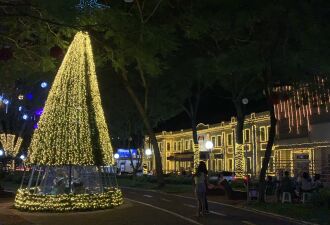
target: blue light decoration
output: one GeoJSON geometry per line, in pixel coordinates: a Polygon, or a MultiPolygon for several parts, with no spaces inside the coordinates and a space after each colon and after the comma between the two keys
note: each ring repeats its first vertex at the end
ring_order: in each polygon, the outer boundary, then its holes
{"type": "Polygon", "coordinates": [[[79,4],[76,5],[76,8],[80,9],[78,10],[83,10],[87,8],[94,9],[99,9],[110,8],[110,6],[98,3],[98,1],[96,0],[80,0],[79,4]]]}
{"type": "Polygon", "coordinates": [[[33,128],[36,129],[38,128],[38,124],[36,124],[38,123],[34,124],[33,128]]]}
{"type": "Polygon", "coordinates": [[[20,111],[22,111],[23,107],[21,106],[19,106],[18,109],[20,111]]]}
{"type": "Polygon", "coordinates": [[[9,103],[9,100],[7,99],[3,99],[3,103],[6,105],[10,104],[9,103]]]}
{"type": "Polygon", "coordinates": [[[137,153],[137,149],[117,149],[117,153],[118,153],[120,158],[130,158],[130,150],[133,158],[136,157],[137,153]]]}
{"type": "Polygon", "coordinates": [[[45,88],[49,85],[48,84],[47,82],[43,82],[40,84],[41,88],[45,88]]]}
{"type": "Polygon", "coordinates": [[[32,100],[33,98],[33,97],[32,93],[28,93],[26,96],[26,97],[28,100],[32,100]]]}
{"type": "Polygon", "coordinates": [[[25,114],[22,116],[23,120],[27,120],[28,118],[28,116],[29,115],[25,114]]]}
{"type": "Polygon", "coordinates": [[[1,94],[0,98],[0,102],[3,101],[3,96],[1,94]]]}
{"type": "Polygon", "coordinates": [[[35,111],[35,115],[40,116],[41,116],[43,112],[43,108],[40,108],[35,111]]]}

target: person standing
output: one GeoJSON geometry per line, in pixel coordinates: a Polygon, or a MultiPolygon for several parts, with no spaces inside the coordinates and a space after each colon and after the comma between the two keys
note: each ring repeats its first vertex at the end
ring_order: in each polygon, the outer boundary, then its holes
{"type": "MultiPolygon", "coordinates": [[[[206,191],[207,191],[209,183],[208,185],[208,171],[206,165],[204,161],[200,161],[200,164],[199,164],[201,167],[202,172],[205,174],[205,179],[204,184],[205,182],[205,187],[206,191]]],[[[205,214],[209,214],[209,210],[208,205],[207,195],[205,193],[205,214]]]]}
{"type": "Polygon", "coordinates": [[[205,182],[206,176],[205,171],[202,164],[200,163],[196,171],[196,173],[194,176],[194,189],[195,195],[197,199],[197,216],[202,216],[204,215],[206,210],[205,205],[206,189],[205,182]]]}

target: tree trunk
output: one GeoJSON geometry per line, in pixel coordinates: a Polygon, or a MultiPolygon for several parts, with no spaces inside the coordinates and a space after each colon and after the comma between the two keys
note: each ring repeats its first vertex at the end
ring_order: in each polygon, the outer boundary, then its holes
{"type": "Polygon", "coordinates": [[[194,114],[191,119],[192,132],[193,138],[193,142],[194,144],[198,144],[198,137],[196,123],[196,117],[194,114]]]}
{"type": "Polygon", "coordinates": [[[159,187],[163,187],[165,185],[163,175],[162,165],[160,152],[157,141],[156,136],[150,124],[149,120],[145,111],[144,108],[136,95],[134,91],[129,84],[127,78],[126,74],[121,74],[123,81],[124,85],[130,96],[137,108],[145,126],[152,144],[154,151],[156,166],[156,171],[157,179],[159,187]]]}
{"type": "Polygon", "coordinates": [[[236,110],[237,116],[236,136],[236,143],[239,144],[243,144],[243,137],[244,119],[244,114],[242,106],[241,99],[233,99],[233,102],[236,110]]]}
{"type": "Polygon", "coordinates": [[[276,133],[276,125],[277,121],[275,115],[273,103],[271,102],[270,95],[268,91],[265,92],[269,94],[265,94],[268,102],[268,107],[270,115],[270,130],[268,136],[268,140],[265,153],[263,163],[262,161],[262,166],[259,177],[259,199],[260,203],[265,201],[264,197],[265,189],[265,181],[266,173],[270,159],[276,133]]]}

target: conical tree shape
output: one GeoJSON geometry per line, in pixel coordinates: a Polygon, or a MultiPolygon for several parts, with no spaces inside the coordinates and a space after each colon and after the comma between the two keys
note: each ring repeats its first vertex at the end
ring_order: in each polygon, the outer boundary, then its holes
{"type": "Polygon", "coordinates": [[[88,34],[83,32],[78,32],[70,46],[59,69],[52,86],[45,105],[43,113],[33,136],[29,150],[28,162],[41,165],[108,165],[112,164],[112,149],[108,129],[105,120],[100,98],[90,38],[88,34]]]}

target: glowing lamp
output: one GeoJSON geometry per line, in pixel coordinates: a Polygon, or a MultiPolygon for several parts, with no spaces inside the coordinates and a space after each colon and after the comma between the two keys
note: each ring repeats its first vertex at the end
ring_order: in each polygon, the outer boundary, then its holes
{"type": "Polygon", "coordinates": [[[43,112],[43,108],[41,108],[37,110],[36,109],[35,113],[37,116],[41,116],[43,112]]]}
{"type": "Polygon", "coordinates": [[[40,84],[41,88],[45,88],[49,85],[48,84],[47,82],[43,82],[40,84]]]}
{"type": "Polygon", "coordinates": [[[24,107],[20,106],[18,108],[19,111],[22,111],[22,108],[24,107]]]}
{"type": "Polygon", "coordinates": [[[3,103],[6,105],[10,104],[9,103],[9,100],[7,99],[3,99],[3,103]]]}
{"type": "Polygon", "coordinates": [[[115,153],[114,156],[115,159],[119,159],[119,154],[117,153],[115,153]]]}
{"type": "Polygon", "coordinates": [[[0,149],[0,156],[3,156],[4,154],[4,150],[0,149]]]}
{"type": "Polygon", "coordinates": [[[28,118],[28,116],[29,115],[25,114],[22,116],[23,120],[27,120],[28,118]]]}
{"type": "Polygon", "coordinates": [[[28,100],[32,100],[33,98],[33,97],[32,93],[28,93],[26,96],[26,97],[28,100]]]}
{"type": "Polygon", "coordinates": [[[26,158],[24,154],[22,154],[22,156],[21,154],[19,158],[24,161],[26,158]]]}
{"type": "Polygon", "coordinates": [[[213,143],[210,141],[206,141],[205,146],[206,149],[209,150],[213,149],[213,143]]]}
{"type": "Polygon", "coordinates": [[[24,95],[20,94],[19,96],[18,94],[18,99],[21,100],[25,99],[24,98],[24,95]]]}
{"type": "Polygon", "coordinates": [[[243,98],[242,101],[243,104],[246,105],[247,105],[249,101],[248,98],[243,98]]]}
{"type": "Polygon", "coordinates": [[[146,155],[149,156],[153,153],[152,152],[151,149],[146,149],[145,152],[146,155]]]}

